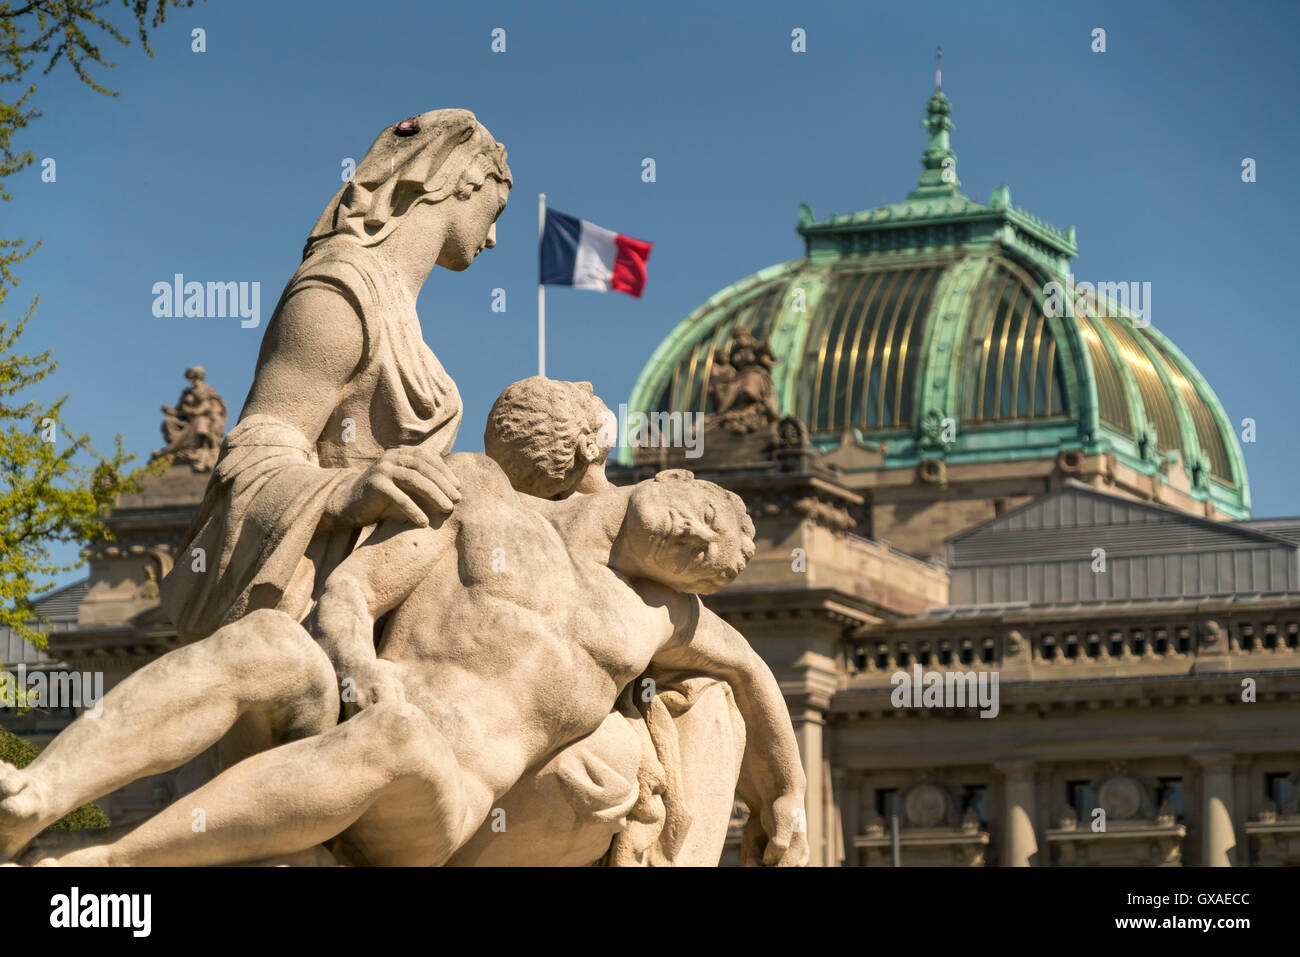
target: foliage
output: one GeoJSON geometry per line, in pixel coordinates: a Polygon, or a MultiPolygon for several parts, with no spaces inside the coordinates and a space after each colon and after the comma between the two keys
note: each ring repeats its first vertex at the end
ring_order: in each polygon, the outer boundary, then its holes
{"type": "MultiPolygon", "coordinates": [[[[16,396],[47,377],[57,367],[49,350],[34,356],[17,353],[16,346],[40,299],[35,299],[18,322],[0,321],[0,623],[40,647],[44,641],[33,600],[54,586],[51,577],[81,564],[54,564],[48,545],[55,542],[86,542],[109,535],[101,519],[120,493],[137,490],[146,470],[123,471],[132,457],[125,455],[119,435],[113,453],[103,457],[91,447],[88,435],[70,432],[59,418],[67,395],[47,407],[16,396]]],[[[30,103],[36,87],[25,78],[39,60],[46,74],[65,60],[81,81],[98,93],[116,97],[93,76],[95,68],[113,68],[100,45],[103,40],[127,47],[130,41],[110,19],[111,0],[0,0],[0,90],[21,92],[0,96],[0,198],[9,199],[4,180],[33,163],[31,151],[15,152],[14,136],[40,115],[30,103]]],[[[143,47],[152,56],[148,31],[161,26],[168,11],[193,5],[193,0],[121,0],[143,47]]],[[[0,238],[0,305],[18,281],[12,270],[38,248],[19,238],[0,238]]]]}
{"type": "MultiPolygon", "coordinates": [[[[99,805],[92,802],[71,812],[52,825],[50,829],[73,830],[106,827],[111,823],[99,805]]],[[[22,769],[32,762],[40,752],[35,746],[7,731],[0,729],[0,760],[22,769]]]]}
{"type": "MultiPolygon", "coordinates": [[[[156,462],[146,469],[125,470],[132,457],[125,453],[120,435],[110,456],[102,456],[93,449],[88,435],[70,432],[59,419],[66,395],[47,407],[32,400],[11,405],[15,394],[47,377],[56,368],[49,351],[30,357],[13,349],[26,324],[26,317],[11,330],[0,321],[0,623],[39,647],[45,644],[34,599],[54,586],[51,577],[76,567],[82,562],[54,563],[49,546],[55,542],[87,542],[111,536],[102,519],[119,495],[140,489],[144,475],[165,467],[156,462]],[[92,458],[94,466],[77,464],[78,456],[92,458]]],[[[0,303],[8,289],[0,284],[0,303]]]]}
{"type": "MultiPolygon", "coordinates": [[[[0,1],[0,84],[21,85],[38,59],[47,59],[41,72],[48,75],[61,60],[66,60],[81,81],[98,93],[117,97],[91,74],[94,67],[110,69],[116,64],[105,59],[99,40],[106,40],[125,47],[131,42],[108,18],[106,9],[116,6],[109,0],[30,0],[17,6],[10,0],[0,1]]],[[[11,198],[3,186],[5,178],[27,167],[34,160],[31,151],[14,153],[13,136],[41,114],[30,104],[36,85],[28,83],[15,98],[0,97],[0,198],[11,198]]],[[[169,8],[192,7],[193,0],[132,0],[121,0],[121,5],[129,11],[142,47],[152,57],[148,31],[160,27],[169,8]]]]}

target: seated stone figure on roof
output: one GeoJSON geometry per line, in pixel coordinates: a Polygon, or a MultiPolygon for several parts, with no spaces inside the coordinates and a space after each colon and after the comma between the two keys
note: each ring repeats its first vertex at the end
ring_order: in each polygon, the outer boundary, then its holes
{"type": "Polygon", "coordinates": [[[759,340],[745,326],[733,329],[731,341],[725,352],[716,350],[707,388],[712,405],[712,418],[728,430],[739,433],[753,432],[772,425],[781,417],[771,376],[776,360],[766,340],[759,340]]]}
{"type": "Polygon", "coordinates": [[[160,409],[166,417],[161,427],[166,446],[152,453],[151,459],[170,457],[173,462],[188,464],[197,472],[210,471],[216,463],[224,434],[228,412],[226,402],[205,380],[205,370],[200,365],[185,370],[185,376],[190,384],[182,393],[175,408],[165,405],[160,409]]]}

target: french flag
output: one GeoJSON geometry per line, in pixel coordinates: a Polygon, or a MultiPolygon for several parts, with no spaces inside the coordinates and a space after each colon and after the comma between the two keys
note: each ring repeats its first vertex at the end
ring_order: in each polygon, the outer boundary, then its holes
{"type": "Polygon", "coordinates": [[[547,207],[540,243],[540,284],[545,285],[560,285],[599,291],[620,291],[640,299],[647,280],[647,263],[653,244],[625,236],[547,207]]]}

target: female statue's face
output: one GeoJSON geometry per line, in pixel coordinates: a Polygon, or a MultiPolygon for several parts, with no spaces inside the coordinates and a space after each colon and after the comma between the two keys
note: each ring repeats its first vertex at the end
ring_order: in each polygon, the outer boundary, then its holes
{"type": "Polygon", "coordinates": [[[493,248],[496,242],[495,222],[505,207],[509,190],[509,185],[489,177],[483,185],[464,200],[452,198],[444,202],[448,203],[446,229],[437,264],[457,272],[466,269],[484,248],[493,248]]]}

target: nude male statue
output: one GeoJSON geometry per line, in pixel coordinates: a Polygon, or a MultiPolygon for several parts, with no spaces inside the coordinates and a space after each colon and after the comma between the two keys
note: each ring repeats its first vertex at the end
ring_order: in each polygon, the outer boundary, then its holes
{"type": "MultiPolygon", "coordinates": [[[[743,755],[745,731],[729,687],[719,679],[655,668],[641,678],[598,728],[530,769],[494,807],[494,817],[450,860],[450,864],[588,864],[601,860],[617,865],[716,865],[723,845],[743,755]]],[[[495,400],[484,431],[485,452],[500,466],[523,503],[549,517],[555,501],[611,488],[603,468],[617,431],[613,415],[589,385],[534,377],[513,383],[495,400]]],[[[380,700],[403,700],[403,687],[387,663],[377,659],[373,637],[376,614],[382,614],[441,558],[438,548],[398,552],[395,561],[379,551],[363,570],[358,559],[331,576],[306,626],[328,652],[343,685],[344,712],[349,715],[380,700]]],[[[375,542],[393,533],[380,526],[375,542]]]]}
{"type": "Polygon", "coordinates": [[[753,554],[752,527],[737,496],[676,470],[628,488],[607,489],[553,504],[547,516],[521,502],[500,468],[485,456],[460,453],[446,459],[461,482],[462,497],[453,513],[424,527],[382,527],[335,571],[342,583],[370,583],[375,569],[419,566],[421,551],[441,556],[418,581],[391,583],[371,596],[368,614],[390,613],[374,666],[395,678],[401,698],[381,699],[337,726],[337,676],[326,655],[302,627],[280,611],[260,610],[141,669],[108,694],[100,718],[79,718],[27,769],[0,768],[0,858],[13,853],[65,811],[145,774],[176,766],[214,742],[246,711],[261,714],[281,744],[241,762],[142,824],[106,839],[89,831],[40,839],[23,861],[71,864],[219,864],[294,853],[328,842],[336,857],[351,863],[434,865],[447,861],[530,766],[602,725],[627,683],[651,665],[720,677],[731,686],[748,731],[738,790],[759,821],[758,854],[766,865],[800,865],[808,858],[802,806],[805,782],[786,706],[773,676],[743,638],[688,593],[709,593],[732,581],[753,554]],[[191,829],[196,810],[204,813],[206,831],[191,829]]]}
{"type": "MultiPolygon", "coordinates": [[[[537,376],[515,382],[502,391],[491,408],[483,436],[486,455],[496,463],[518,495],[517,502],[546,514],[554,501],[613,487],[605,474],[605,461],[613,446],[607,425],[613,414],[594,393],[591,383],[559,381],[537,376]]],[[[381,687],[388,696],[401,695],[390,668],[375,667],[376,653],[373,632],[376,618],[392,609],[426,575],[453,541],[452,535],[428,536],[435,547],[372,559],[360,574],[360,560],[320,589],[314,609],[304,624],[328,652],[343,686],[344,713],[350,715],[379,699],[381,687]]],[[[372,540],[378,542],[411,525],[404,519],[389,519],[378,524],[372,540]]]]}

